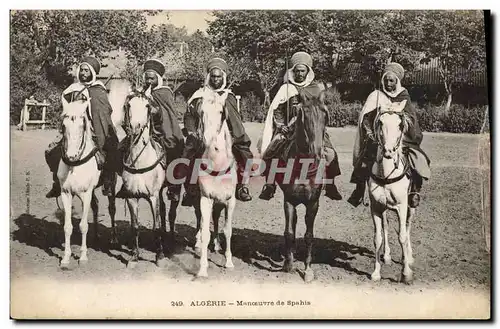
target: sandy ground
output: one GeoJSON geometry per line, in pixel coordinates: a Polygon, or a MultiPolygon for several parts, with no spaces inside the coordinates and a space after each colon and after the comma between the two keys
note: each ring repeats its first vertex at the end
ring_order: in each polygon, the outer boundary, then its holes
{"type": "MultiPolygon", "coordinates": [[[[55,135],[55,131],[11,131],[11,270],[11,316],[21,318],[91,317],[96,318],[213,318],[277,318],[488,318],[490,313],[490,256],[487,251],[484,232],[485,222],[489,231],[489,218],[482,219],[481,191],[490,191],[480,181],[489,175],[489,163],[480,162],[478,155],[479,136],[425,133],[423,146],[432,160],[432,179],[424,184],[423,197],[412,230],[415,283],[409,287],[399,282],[401,251],[397,236],[397,219],[390,213],[391,230],[390,235],[393,265],[382,267],[382,281],[374,284],[368,279],[373,267],[373,226],[368,207],[354,208],[345,202],[354,187],[349,182],[354,129],[346,128],[329,130],[340,157],[342,175],[337,183],[345,200],[337,202],[322,198],[316,222],[313,256],[315,283],[305,284],[302,279],[305,225],[303,219],[304,209],[299,207],[297,273],[281,273],[284,226],[283,201],[280,190],[269,203],[257,198],[263,183],[262,179],[253,180],[249,190],[255,199],[247,203],[237,202],[233,227],[232,251],[235,270],[224,269],[224,255],[212,252],[209,256],[209,279],[192,281],[198,267],[198,256],[193,248],[195,237],[195,217],[192,208],[178,206],[176,247],[165,268],[155,267],[151,214],[145,200],[140,203],[141,234],[140,239],[142,261],[135,269],[126,269],[126,262],[130,254],[130,220],[122,199],[117,201],[117,223],[121,248],[109,248],[110,219],[107,213],[107,201],[98,189],[100,208],[97,242],[91,238],[95,230],[90,224],[89,237],[89,264],[78,266],[79,246],[81,242],[78,226],[81,210],[81,201],[74,200],[74,233],[72,237],[73,258],[70,270],[62,271],[59,266],[64,244],[63,215],[54,198],[49,200],[44,197],[51,185],[51,175],[45,163],[43,152],[55,135]],[[240,307],[229,305],[218,307],[188,306],[193,301],[206,299],[231,301],[246,300],[307,300],[312,305],[283,307],[259,306],[240,307]],[[185,306],[171,306],[172,301],[182,301],[185,306]]],[[[262,128],[259,124],[245,124],[255,145],[262,128]]]]}

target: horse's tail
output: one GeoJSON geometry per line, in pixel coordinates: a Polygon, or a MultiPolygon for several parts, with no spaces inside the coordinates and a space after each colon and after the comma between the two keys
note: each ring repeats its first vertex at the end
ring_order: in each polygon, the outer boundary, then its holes
{"type": "Polygon", "coordinates": [[[109,94],[109,100],[113,111],[111,116],[113,123],[115,127],[120,127],[123,122],[124,118],[124,106],[127,96],[130,92],[132,87],[131,83],[127,80],[117,79],[111,81],[111,84],[109,94]]]}

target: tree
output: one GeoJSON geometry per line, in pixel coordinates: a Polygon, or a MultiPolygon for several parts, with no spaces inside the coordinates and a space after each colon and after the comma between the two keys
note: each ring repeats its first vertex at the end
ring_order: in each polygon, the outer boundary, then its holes
{"type": "Polygon", "coordinates": [[[459,69],[465,69],[470,70],[484,67],[486,60],[486,51],[484,27],[484,19],[482,11],[430,11],[423,14],[422,18],[423,24],[423,37],[419,46],[425,54],[427,62],[433,58],[439,58],[439,63],[438,70],[445,89],[447,94],[447,99],[444,111],[447,115],[452,101],[453,88],[456,78],[453,74],[459,69]]]}
{"type": "Polygon", "coordinates": [[[280,82],[281,74],[286,66],[286,62],[295,51],[308,51],[315,60],[315,70],[319,78],[328,78],[331,67],[332,50],[336,48],[327,43],[319,31],[325,31],[324,23],[325,23],[323,11],[253,11],[216,11],[213,15],[217,18],[209,24],[208,32],[217,48],[224,51],[233,58],[244,58],[249,57],[254,63],[254,73],[258,78],[265,93],[265,104],[268,105],[270,100],[269,92],[273,86],[280,82]]]}
{"type": "MultiPolygon", "coordinates": [[[[337,43],[337,52],[340,58],[336,72],[338,76],[343,73],[343,69],[348,62],[354,62],[361,63],[362,74],[368,77],[376,87],[380,82],[381,72],[386,63],[396,61],[403,65],[407,71],[412,71],[418,62],[420,54],[416,48],[422,37],[422,30],[418,19],[419,11],[379,11],[375,10],[357,11],[346,10],[344,11],[328,11],[324,13],[329,24],[334,23],[332,27],[335,31],[334,35],[337,43]]],[[[333,40],[332,36],[325,33],[321,33],[327,38],[333,40]]]]}
{"type": "MultiPolygon", "coordinates": [[[[72,79],[69,73],[73,65],[86,55],[103,56],[108,52],[120,47],[126,51],[127,55],[139,58],[147,52],[149,47],[147,38],[146,19],[143,11],[89,11],[43,10],[41,11],[15,11],[11,12],[10,47],[11,71],[11,111],[15,110],[13,119],[18,116],[17,111],[22,104],[25,98],[37,93],[43,94],[48,92],[58,94],[72,79]]],[[[51,111],[58,102],[58,96],[52,95],[53,101],[51,111]]]]}

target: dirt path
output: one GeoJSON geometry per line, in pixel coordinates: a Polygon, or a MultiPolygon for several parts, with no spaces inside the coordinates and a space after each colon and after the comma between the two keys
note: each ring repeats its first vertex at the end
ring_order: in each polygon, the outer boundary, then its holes
{"type": "MultiPolygon", "coordinates": [[[[412,295],[434,291],[447,291],[489,297],[490,273],[490,260],[485,248],[481,212],[481,174],[477,157],[478,138],[471,136],[433,134],[425,137],[424,146],[433,161],[433,177],[424,186],[423,204],[417,211],[417,218],[412,230],[412,241],[416,262],[414,266],[415,284],[409,288],[399,283],[401,251],[396,232],[397,222],[392,214],[389,218],[393,229],[390,234],[394,265],[382,267],[382,281],[374,285],[368,278],[373,269],[373,229],[368,207],[354,208],[344,201],[338,202],[322,199],[315,227],[313,266],[316,277],[315,287],[346,289],[351,286],[357,294],[372,288],[395,297],[400,292],[412,295]],[[461,144],[460,159],[451,149],[461,144]]],[[[43,151],[55,135],[55,131],[37,131],[23,132],[11,130],[11,274],[13,282],[44,282],[38,287],[52,287],[56,283],[65,286],[75,282],[92,285],[104,283],[118,287],[131,279],[134,284],[141,285],[149,277],[162,278],[166,283],[191,282],[197,267],[197,256],[193,249],[195,230],[195,217],[191,208],[179,207],[176,227],[177,233],[176,249],[166,268],[158,269],[154,263],[151,215],[145,202],[140,203],[142,261],[137,268],[128,271],[125,265],[129,255],[129,216],[125,213],[123,200],[117,200],[119,237],[122,247],[118,250],[108,248],[110,220],[107,211],[107,200],[97,191],[100,200],[99,241],[89,240],[89,263],[84,267],[79,267],[74,259],[71,271],[61,271],[57,265],[63,254],[62,212],[58,210],[54,199],[48,201],[44,196],[50,186],[51,177],[44,160],[43,151]]],[[[303,285],[300,272],[303,267],[304,244],[302,238],[305,232],[304,209],[299,209],[297,274],[281,273],[284,223],[282,193],[278,192],[274,199],[268,202],[257,199],[263,180],[255,180],[249,187],[254,200],[247,203],[238,202],[235,215],[232,247],[235,267],[234,271],[227,271],[222,266],[224,258],[221,254],[210,253],[209,285],[227,284],[270,285],[286,288],[303,285]]],[[[349,183],[350,167],[350,150],[354,137],[353,129],[332,129],[330,133],[339,153],[342,175],[338,183],[341,193],[347,198],[353,187],[349,183]]],[[[77,257],[81,238],[78,231],[78,221],[74,220],[75,229],[72,239],[73,252],[77,257]]],[[[248,132],[255,144],[261,128],[249,123],[248,132]]],[[[79,218],[81,210],[80,202],[74,201],[75,217],[79,218]]],[[[94,229],[90,225],[89,237],[93,237],[94,229]]],[[[321,295],[322,288],[317,288],[318,293],[316,298],[321,295]]]]}

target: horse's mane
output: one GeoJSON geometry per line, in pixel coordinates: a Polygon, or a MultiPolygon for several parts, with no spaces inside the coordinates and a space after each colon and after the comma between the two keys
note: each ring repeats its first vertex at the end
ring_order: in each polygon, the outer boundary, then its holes
{"type": "MultiPolygon", "coordinates": [[[[409,129],[413,128],[414,123],[412,118],[408,112],[403,109],[401,109],[401,116],[402,120],[401,124],[403,125],[403,133],[406,133],[409,129]]],[[[387,112],[393,111],[395,110],[391,107],[381,110],[379,110],[375,118],[375,120],[374,124],[377,124],[379,117],[383,114],[387,112]]],[[[398,112],[400,111],[396,111],[394,112],[398,112]]]]}
{"type": "Polygon", "coordinates": [[[127,80],[112,80],[108,96],[112,109],[112,116],[111,114],[112,121],[115,127],[121,126],[124,120],[124,106],[126,102],[132,88],[132,84],[127,80]]]}
{"type": "Polygon", "coordinates": [[[298,109],[298,122],[297,120],[298,125],[304,127],[303,132],[304,136],[299,136],[304,138],[300,141],[303,145],[308,147],[310,152],[311,152],[320,147],[320,145],[314,145],[310,138],[308,134],[309,131],[313,131],[318,128],[317,124],[318,124],[319,117],[314,113],[319,113],[323,112],[325,115],[325,123],[324,121],[325,128],[329,121],[329,114],[327,106],[325,104],[325,96],[324,92],[319,93],[319,95],[315,95],[301,90],[299,93],[299,97],[301,106],[298,109]],[[312,116],[312,120],[304,120],[305,115],[312,116]],[[319,110],[319,112],[312,111],[314,109],[319,110]]]}
{"type": "Polygon", "coordinates": [[[79,117],[84,116],[86,112],[87,106],[87,102],[81,101],[75,101],[73,102],[67,103],[64,107],[63,105],[63,110],[61,114],[61,118],[63,119],[67,117],[73,117],[71,116],[79,117]]]}

